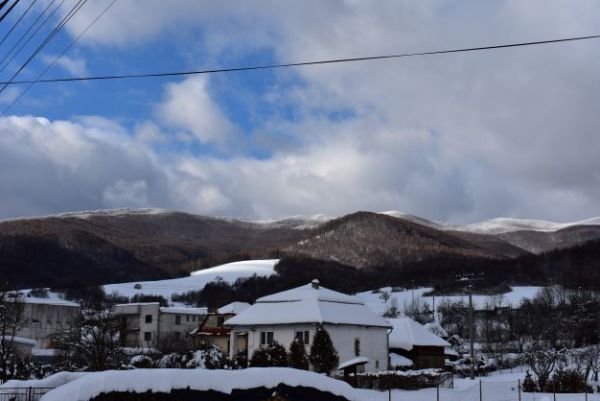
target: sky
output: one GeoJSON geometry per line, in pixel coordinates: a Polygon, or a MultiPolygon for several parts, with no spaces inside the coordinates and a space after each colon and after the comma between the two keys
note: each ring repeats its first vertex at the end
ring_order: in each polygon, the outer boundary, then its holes
{"type": "MultiPolygon", "coordinates": [[[[481,52],[183,77],[35,85],[0,118],[0,219],[83,210],[131,207],[156,207],[202,214],[258,219],[323,213],[334,217],[359,210],[381,211],[396,210],[448,223],[469,223],[496,217],[534,218],[568,222],[600,215],[600,39],[559,44],[481,52]]],[[[204,69],[365,56],[540,40],[599,34],[600,3],[595,0],[373,0],[249,0],[120,0],[49,70],[45,78],[56,77],[204,69]]],[[[86,5],[19,75],[20,79],[35,78],[108,4],[110,0],[92,0],[86,5]]],[[[40,0],[0,47],[3,60],[18,38],[50,2],[40,0]]],[[[50,29],[50,23],[0,73],[0,79],[7,81],[50,29]]],[[[0,26],[2,37],[31,2],[23,0],[0,26]]],[[[9,105],[24,87],[14,85],[0,94],[0,110],[9,105]]],[[[66,0],[52,19],[53,27],[77,0],[66,0]]]]}

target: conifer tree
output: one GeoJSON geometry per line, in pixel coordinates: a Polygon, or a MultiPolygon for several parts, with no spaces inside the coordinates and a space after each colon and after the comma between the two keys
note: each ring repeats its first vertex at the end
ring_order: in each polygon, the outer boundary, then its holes
{"type": "Polygon", "coordinates": [[[308,357],[305,348],[304,342],[301,339],[297,338],[292,341],[290,346],[289,361],[289,366],[293,368],[299,369],[308,370],[308,357]]]}
{"type": "Polygon", "coordinates": [[[309,360],[316,372],[329,374],[334,369],[338,366],[339,360],[338,354],[334,347],[328,332],[322,326],[318,326],[317,329],[310,352],[309,360]]]}

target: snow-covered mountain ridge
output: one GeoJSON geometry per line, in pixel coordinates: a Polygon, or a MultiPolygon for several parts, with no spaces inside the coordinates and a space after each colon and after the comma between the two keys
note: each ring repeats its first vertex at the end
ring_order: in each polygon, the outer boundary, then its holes
{"type": "MultiPolygon", "coordinates": [[[[3,221],[11,221],[52,218],[74,218],[89,219],[95,217],[119,217],[149,215],[165,215],[177,213],[181,213],[196,217],[259,225],[264,227],[275,228],[310,229],[338,218],[327,214],[301,215],[296,215],[277,218],[261,219],[252,219],[201,215],[168,209],[154,208],[118,208],[116,209],[103,209],[60,213],[37,217],[24,217],[7,219],[3,221]]],[[[461,231],[482,234],[500,234],[509,232],[520,231],[552,232],[575,226],[600,226],[600,216],[578,221],[560,223],[546,220],[500,217],[478,222],[466,224],[451,224],[429,220],[412,214],[399,211],[392,210],[378,213],[409,221],[418,224],[445,231],[461,231]]]]}

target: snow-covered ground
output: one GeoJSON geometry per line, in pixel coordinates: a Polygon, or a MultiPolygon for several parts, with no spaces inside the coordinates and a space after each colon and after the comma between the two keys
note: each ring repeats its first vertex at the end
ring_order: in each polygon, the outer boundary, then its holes
{"type": "MultiPolygon", "coordinates": [[[[173,389],[188,387],[197,390],[206,390],[210,389],[229,394],[234,388],[243,389],[263,386],[273,388],[282,383],[292,386],[304,386],[311,387],[342,396],[351,401],[389,401],[389,392],[354,389],[347,384],[315,373],[287,368],[252,368],[242,370],[170,369],[144,369],[87,373],[76,373],[62,372],[41,381],[11,381],[0,387],[0,394],[5,388],[59,386],[42,397],[42,401],[86,401],[102,392],[115,391],[126,391],[143,392],[150,390],[157,392],[167,392],[173,389]]],[[[518,382],[523,380],[525,372],[516,373],[498,373],[472,381],[468,379],[455,379],[453,389],[439,388],[439,401],[519,401],[518,382]]],[[[415,391],[391,390],[391,401],[437,401],[437,392],[434,387],[415,391]]],[[[582,394],[557,394],[556,401],[600,401],[600,393],[586,395],[582,394]]],[[[535,393],[521,393],[521,401],[553,401],[553,394],[535,393]]]]}
{"type": "MultiPolygon", "coordinates": [[[[357,296],[372,310],[378,314],[383,314],[388,308],[394,297],[400,309],[405,304],[411,303],[413,296],[416,301],[421,300],[427,302],[431,308],[435,305],[436,310],[441,303],[445,301],[457,301],[462,299],[466,304],[468,301],[468,296],[464,295],[440,296],[424,296],[433,288],[420,288],[397,291],[393,291],[392,287],[381,288],[379,293],[374,293],[370,291],[358,293],[357,296]],[[382,296],[383,291],[389,293],[389,298],[386,302],[382,296]]],[[[532,299],[542,287],[534,286],[516,286],[511,288],[510,292],[500,295],[473,295],[473,302],[476,309],[483,309],[486,305],[493,306],[517,306],[521,304],[524,299],[532,299]]]]}
{"type": "Polygon", "coordinates": [[[276,274],[274,268],[279,259],[271,259],[269,260],[252,260],[229,263],[202,270],[192,272],[190,276],[174,279],[151,281],[143,281],[104,285],[104,291],[108,294],[117,293],[124,296],[131,297],[137,294],[154,295],[160,295],[170,301],[172,294],[179,294],[191,291],[198,291],[204,288],[205,285],[216,280],[221,280],[230,283],[234,283],[237,279],[250,277],[254,275],[266,277],[271,275],[276,274]]]}

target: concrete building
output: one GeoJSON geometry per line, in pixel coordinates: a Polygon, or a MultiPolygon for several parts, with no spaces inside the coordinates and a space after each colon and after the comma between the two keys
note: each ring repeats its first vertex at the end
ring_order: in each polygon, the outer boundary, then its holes
{"type": "Polygon", "coordinates": [[[179,340],[188,337],[190,332],[196,328],[204,320],[208,313],[206,308],[168,307],[161,307],[157,301],[148,303],[136,303],[115,305],[114,310],[115,315],[120,319],[121,333],[121,342],[122,346],[139,347],[155,347],[160,340],[179,340]]]}
{"type": "Polygon", "coordinates": [[[255,351],[276,341],[288,349],[294,338],[301,337],[307,348],[308,353],[318,325],[322,325],[327,331],[339,356],[339,361],[342,366],[348,361],[353,361],[362,356],[361,364],[368,372],[388,369],[388,333],[391,328],[390,323],[370,310],[356,297],[344,294],[321,287],[316,279],[310,284],[258,299],[255,304],[225,322],[225,326],[231,328],[230,348],[230,357],[238,353],[235,345],[239,336],[247,336],[247,351],[249,359],[255,351]]]}
{"type": "Polygon", "coordinates": [[[54,348],[52,339],[54,335],[62,330],[69,328],[75,322],[79,315],[81,306],[77,303],[59,299],[47,298],[23,297],[23,312],[24,324],[22,328],[17,332],[16,336],[36,341],[35,342],[35,348],[54,348]]]}
{"type": "Polygon", "coordinates": [[[389,345],[392,361],[397,361],[393,367],[406,367],[411,366],[408,362],[412,362],[412,367],[417,369],[432,368],[443,368],[445,365],[445,348],[451,345],[441,338],[425,329],[425,327],[416,321],[408,317],[386,319],[394,327],[389,337],[389,345]]]}
{"type": "MultiPolygon", "coordinates": [[[[230,329],[224,325],[225,321],[237,315],[250,306],[250,304],[243,302],[233,302],[220,308],[215,312],[209,313],[203,321],[199,324],[197,328],[190,333],[193,340],[192,344],[196,349],[202,344],[212,344],[218,346],[221,351],[226,355],[230,355],[230,329]]],[[[237,339],[236,349],[240,352],[246,353],[247,339],[245,335],[239,335],[237,339]]]]}

